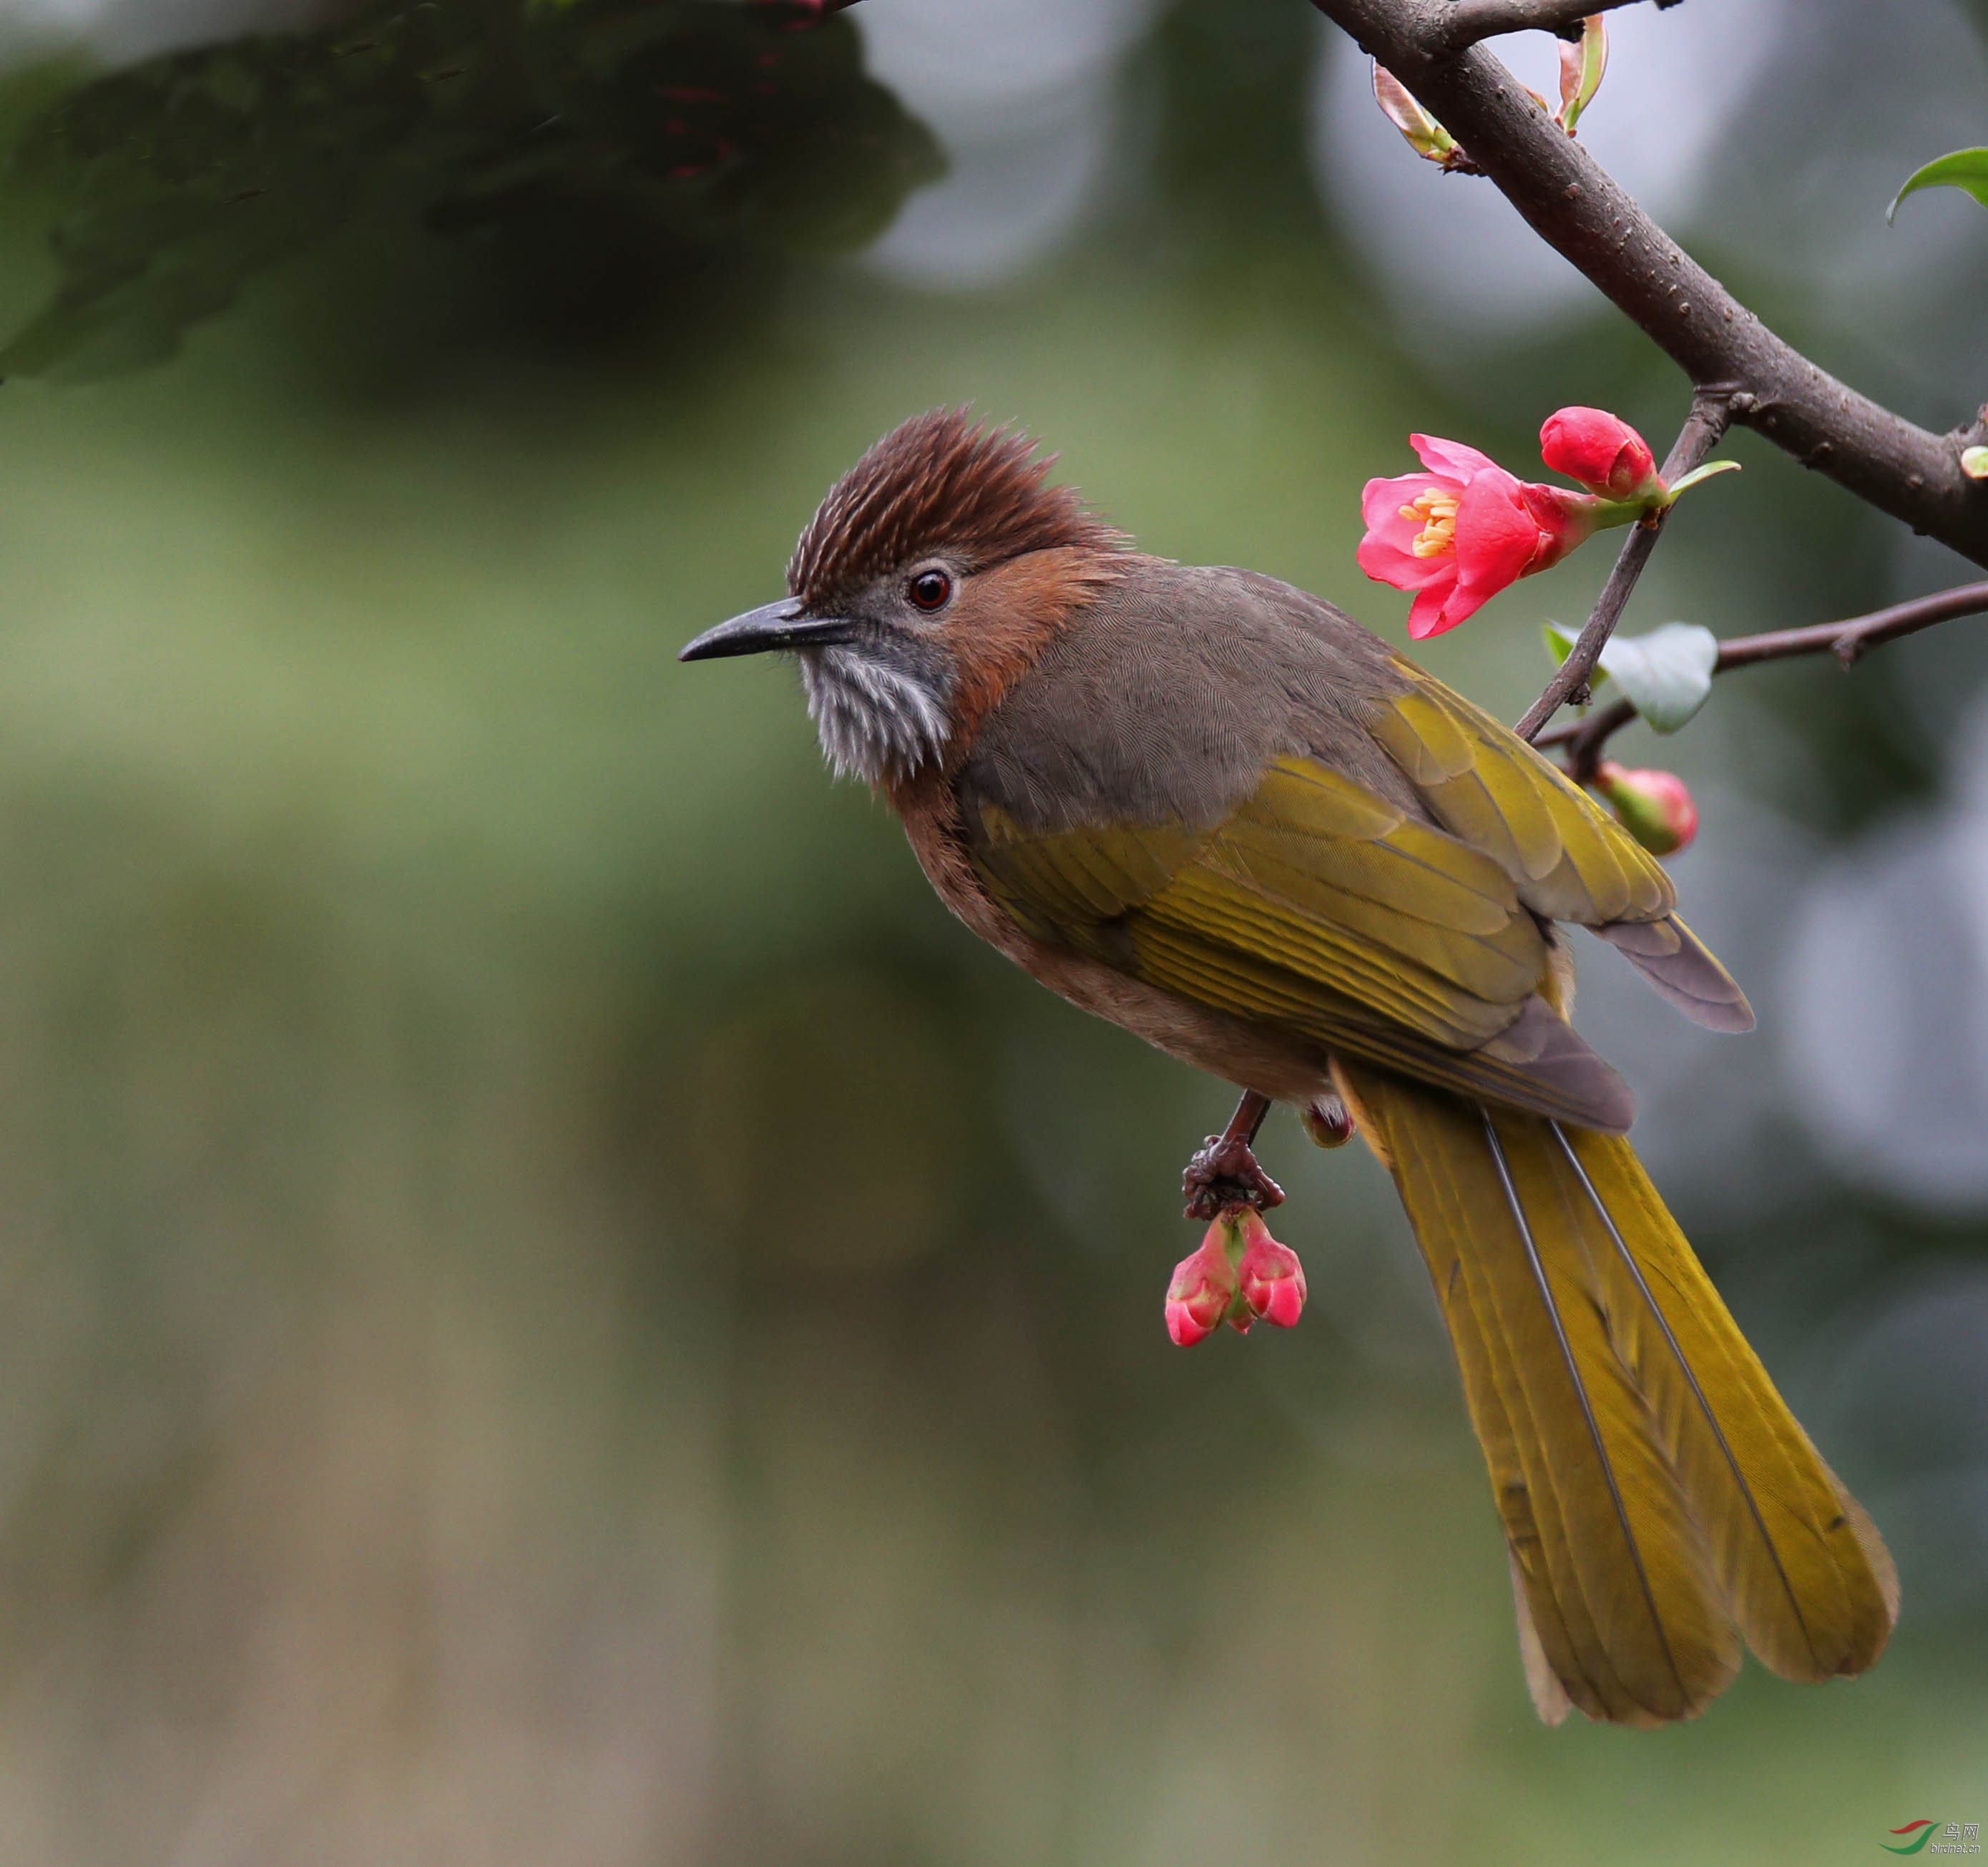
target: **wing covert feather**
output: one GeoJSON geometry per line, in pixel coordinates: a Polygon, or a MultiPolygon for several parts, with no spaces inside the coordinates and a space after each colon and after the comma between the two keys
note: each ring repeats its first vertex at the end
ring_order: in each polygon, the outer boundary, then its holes
{"type": "Polygon", "coordinates": [[[1200,835],[1177,826],[1085,828],[1030,837],[999,812],[983,810],[975,862],[987,885],[1020,919],[1088,952],[1121,940],[1133,919],[1158,918],[1215,945],[1232,947],[1451,1046],[1479,1044],[1511,1024],[1547,969],[1546,938],[1497,864],[1314,761],[1279,759],[1256,791],[1229,820],[1200,835]]]}
{"type": "Polygon", "coordinates": [[[1661,918],[1676,905],[1668,874],[1605,811],[1548,760],[1474,705],[1405,661],[1398,664],[1412,681],[1410,693],[1376,702],[1369,720],[1374,737],[1422,793],[1445,827],[1506,868],[1526,905],[1543,915],[1592,926],[1661,918]]]}

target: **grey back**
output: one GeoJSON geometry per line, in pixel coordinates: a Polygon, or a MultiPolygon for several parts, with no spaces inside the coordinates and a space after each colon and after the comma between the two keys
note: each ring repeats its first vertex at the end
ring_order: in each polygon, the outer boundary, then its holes
{"type": "Polygon", "coordinates": [[[1273,759],[1291,754],[1314,756],[1425,821],[1428,808],[1366,729],[1371,706],[1408,690],[1391,651],[1374,634],[1322,600],[1256,572],[1144,560],[1069,625],[984,722],[958,781],[963,800],[992,803],[1031,834],[1120,824],[1213,825],[1246,799],[1273,759]]]}

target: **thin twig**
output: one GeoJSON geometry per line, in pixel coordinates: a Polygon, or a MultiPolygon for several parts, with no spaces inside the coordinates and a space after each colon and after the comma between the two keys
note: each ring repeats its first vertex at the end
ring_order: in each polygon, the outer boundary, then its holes
{"type": "Polygon", "coordinates": [[[1542,734],[1535,743],[1542,748],[1564,743],[1567,746],[1567,772],[1577,783],[1586,783],[1593,779],[1600,764],[1601,753],[1609,737],[1638,716],[1636,708],[1625,699],[1618,698],[1597,712],[1542,734]]]}
{"type": "Polygon", "coordinates": [[[1236,1108],[1219,1139],[1225,1143],[1239,1140],[1246,1146],[1253,1146],[1272,1105],[1269,1098],[1253,1090],[1242,1091],[1236,1108]]]}
{"type": "MultiPolygon", "coordinates": [[[[1587,688],[1601,656],[1655,546],[1666,512],[1659,511],[1636,526],[1622,547],[1587,621],[1562,665],[1513,730],[1521,737],[1532,741],[1562,705],[1587,688]]],[[[1675,481],[1701,464],[1719,438],[1726,424],[1726,394],[1716,390],[1701,390],[1694,397],[1692,409],[1661,470],[1666,482],[1675,481]]]]}
{"type": "MultiPolygon", "coordinates": [[[[1436,32],[1440,43],[1455,53],[1484,39],[1530,29],[1543,29],[1564,36],[1577,31],[1581,22],[1589,15],[1636,3],[1636,0],[1455,0],[1442,14],[1436,32]]],[[[1655,0],[1660,8],[1679,4],[1680,0],[1655,0]]]]}
{"type": "MultiPolygon", "coordinates": [[[[1713,673],[1811,654],[1833,653],[1847,671],[1870,649],[1952,620],[1988,612],[1988,580],[1961,586],[1843,621],[1733,638],[1721,643],[1713,673]]],[[[1541,733],[1533,742],[1541,748],[1564,745],[1568,748],[1569,773],[1584,781],[1593,775],[1604,746],[1612,735],[1638,716],[1631,702],[1619,698],[1593,715],[1541,733]]]]}
{"type": "Polygon", "coordinates": [[[1988,435],[1978,420],[1942,436],[1923,430],[1839,382],[1768,329],[1669,238],[1482,44],[1455,53],[1445,38],[1444,8],[1417,0],[1311,0],[1405,85],[1458,141],[1533,228],[1648,333],[1698,385],[1731,384],[1729,414],[1855,495],[1977,562],[1988,566],[1988,484],[1971,481],[1959,468],[1961,448],[1988,435]]]}
{"type": "Polygon", "coordinates": [[[1847,670],[1871,648],[1944,622],[1988,611],[1988,580],[1963,585],[1842,621],[1735,638],[1722,644],[1716,671],[1826,651],[1834,654],[1847,670]]]}

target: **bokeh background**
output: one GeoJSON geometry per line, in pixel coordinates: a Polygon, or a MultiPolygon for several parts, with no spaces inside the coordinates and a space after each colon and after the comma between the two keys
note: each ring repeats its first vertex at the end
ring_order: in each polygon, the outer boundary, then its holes
{"type": "MultiPolygon", "coordinates": [[[[869,245],[828,255],[715,240],[658,256],[641,229],[544,216],[438,235],[388,187],[144,370],[8,384],[0,414],[0,1862],[71,1866],[970,1867],[1872,1859],[1888,1828],[1988,1816],[1988,624],[1956,623],[1860,666],[1794,665],[1734,676],[1682,736],[1621,748],[1689,777],[1705,827],[1675,868],[1691,917],[1753,992],[1762,1030],[1723,1040],[1675,1020],[1601,948],[1582,952],[1584,1027],[1637,1087],[1651,1165],[1795,1408],[1885,1529],[1903,1571],[1905,1618],[1873,1676],[1818,1690],[1748,1673],[1699,1724],[1652,1734],[1536,1723],[1519,1673],[1500,1541],[1433,1304],[1385,1180],[1357,1149],[1320,1155],[1280,1115],[1264,1143],[1314,1293],[1301,1328],[1174,1351],[1160,1326],[1185,1154],[1227,1114],[1226,1091],[1049,999],[944,916],[881,806],[825,775],[788,668],[674,661],[693,631],[776,594],[791,539],[832,477],[888,424],[945,400],[1027,424],[1103,509],[1163,554],[1257,567],[1327,595],[1398,641],[1405,601],[1356,572],[1357,492],[1425,428],[1527,465],[1551,408],[1599,402],[1667,438],[1685,404],[1675,373],[1477,184],[1418,164],[1366,100],[1364,63],[1297,0],[868,0],[840,23],[950,162],[869,245]]],[[[1698,0],[1614,15],[1614,66],[1583,135],[1716,272],[1819,359],[1935,428],[1966,417],[1988,389],[1988,216],[1952,193],[1884,208],[1912,166],[1988,132],[1983,21],[1947,0],[1698,0]]],[[[1729,634],[1850,614],[1972,573],[1742,434],[1745,468],[1681,509],[1627,626],[1687,618],[1729,634]]],[[[10,0],[0,11],[9,137],[82,71],[326,10],[207,0],[10,0]]],[[[1425,658],[1509,718],[1546,675],[1540,620],[1578,621],[1607,562],[1603,546],[1505,596],[1425,658]]],[[[18,330],[54,289],[50,190],[21,171],[0,185],[0,313],[18,330]]]]}

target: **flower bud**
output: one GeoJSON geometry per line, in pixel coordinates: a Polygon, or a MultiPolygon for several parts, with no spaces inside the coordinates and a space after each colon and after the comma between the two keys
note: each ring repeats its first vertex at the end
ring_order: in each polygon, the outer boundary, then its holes
{"type": "Polygon", "coordinates": [[[1178,1346],[1190,1346],[1204,1339],[1226,1321],[1238,1333],[1246,1334],[1259,1319],[1285,1328],[1295,1324],[1307,1295],[1304,1274],[1297,1255],[1272,1237],[1255,1207],[1238,1203],[1225,1207],[1209,1228],[1199,1249],[1175,1267],[1164,1311],[1169,1335],[1178,1346]]]}
{"type": "Polygon", "coordinates": [[[1548,418],[1540,432],[1541,455],[1547,465],[1595,492],[1618,502],[1662,499],[1667,494],[1650,448],[1637,431],[1612,414],[1595,408],[1576,406],[1560,409],[1548,418]]]}
{"type": "Polygon", "coordinates": [[[1570,137],[1574,134],[1580,117],[1598,91],[1607,66],[1608,46],[1604,19],[1598,12],[1584,18],[1574,40],[1563,42],[1560,48],[1560,105],[1554,117],[1570,137]]]}
{"type": "Polygon", "coordinates": [[[1611,761],[1603,761],[1597,769],[1594,787],[1609,802],[1619,822],[1641,846],[1661,857],[1685,848],[1694,837],[1698,825],[1698,812],[1685,783],[1674,774],[1661,769],[1625,769],[1611,761]]]}
{"type": "Polygon", "coordinates": [[[1253,1316],[1281,1328],[1292,1328],[1298,1320],[1306,1300],[1307,1287],[1302,1266],[1296,1253],[1271,1237],[1259,1214],[1246,1207],[1236,1216],[1244,1243],[1237,1273],[1241,1296],[1253,1316]]]}
{"type": "Polygon", "coordinates": [[[1210,1226],[1199,1250],[1177,1264],[1167,1294],[1165,1313],[1168,1334],[1177,1346],[1192,1346],[1212,1333],[1229,1313],[1238,1290],[1237,1273],[1229,1253],[1223,1222],[1220,1219],[1210,1226]]]}

